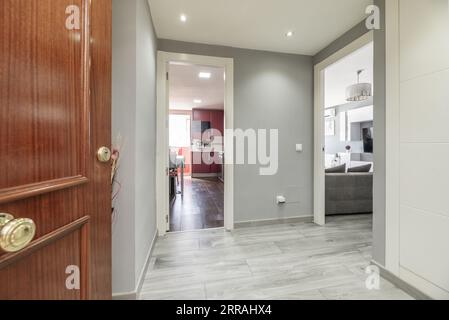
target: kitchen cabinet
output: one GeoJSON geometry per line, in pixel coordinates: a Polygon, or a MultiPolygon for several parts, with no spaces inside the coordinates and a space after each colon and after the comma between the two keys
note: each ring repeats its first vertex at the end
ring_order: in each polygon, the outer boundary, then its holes
{"type": "Polygon", "coordinates": [[[220,156],[220,152],[207,152],[197,151],[192,153],[192,162],[193,160],[192,169],[192,175],[199,174],[220,174],[221,170],[222,161],[220,156]]]}
{"type": "Polygon", "coordinates": [[[211,165],[207,163],[209,163],[209,154],[206,152],[198,151],[194,151],[196,152],[192,152],[192,174],[207,174],[212,173],[211,170],[211,165]]]}
{"type": "Polygon", "coordinates": [[[222,111],[211,111],[210,117],[211,127],[212,128],[219,131],[223,136],[224,132],[224,112],[222,111]]]}
{"type": "Polygon", "coordinates": [[[192,120],[195,121],[204,121],[206,122],[211,120],[211,110],[205,110],[193,109],[192,112],[192,120]]]}
{"type": "MultiPolygon", "coordinates": [[[[201,147],[196,150],[192,150],[192,175],[195,176],[195,174],[204,175],[219,175],[221,171],[221,161],[219,156],[219,152],[223,151],[223,144],[221,150],[209,152],[210,149],[203,150],[201,147]]],[[[204,110],[194,109],[192,112],[192,122],[197,121],[206,122],[210,122],[210,128],[217,130],[220,134],[222,143],[223,143],[224,123],[224,111],[220,110],[204,110]]],[[[192,139],[197,140],[200,135],[192,126],[192,139]]],[[[203,143],[207,141],[208,142],[214,138],[214,133],[211,136],[207,135],[203,137],[203,143]]]]}
{"type": "Polygon", "coordinates": [[[217,173],[217,174],[221,173],[222,169],[222,157],[220,157],[220,153],[222,152],[214,152],[213,155],[214,162],[213,163],[211,166],[211,173],[217,173]]]}
{"type": "Polygon", "coordinates": [[[194,121],[209,122],[212,129],[218,130],[223,136],[224,132],[224,111],[222,110],[205,110],[193,109],[192,112],[192,121],[194,121]]]}

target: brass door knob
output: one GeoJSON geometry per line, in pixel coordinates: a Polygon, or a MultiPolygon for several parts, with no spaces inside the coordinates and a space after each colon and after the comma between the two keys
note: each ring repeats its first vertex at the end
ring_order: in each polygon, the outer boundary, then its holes
{"type": "Polygon", "coordinates": [[[97,158],[100,162],[105,163],[109,162],[111,160],[112,154],[111,150],[109,148],[105,147],[101,147],[97,152],[97,158]]]}
{"type": "Polygon", "coordinates": [[[36,231],[36,227],[34,222],[30,219],[24,218],[14,219],[14,216],[10,215],[11,214],[0,213],[0,250],[9,253],[17,252],[24,249],[34,238],[36,231]]]}

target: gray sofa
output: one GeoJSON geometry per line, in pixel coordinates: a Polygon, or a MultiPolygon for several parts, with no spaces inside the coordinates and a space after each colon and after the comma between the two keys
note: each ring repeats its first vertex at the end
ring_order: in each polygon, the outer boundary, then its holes
{"type": "Polygon", "coordinates": [[[373,213],[373,173],[327,173],[326,176],[325,190],[326,194],[326,215],[350,214],[369,213],[373,213]]]}

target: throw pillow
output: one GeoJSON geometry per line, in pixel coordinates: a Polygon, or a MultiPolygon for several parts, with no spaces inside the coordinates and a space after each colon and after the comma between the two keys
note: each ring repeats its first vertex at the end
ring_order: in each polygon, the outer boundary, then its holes
{"type": "Polygon", "coordinates": [[[346,173],[346,164],[345,164],[331,168],[326,169],[325,173],[346,173]]]}
{"type": "Polygon", "coordinates": [[[367,173],[371,171],[372,164],[367,164],[362,166],[351,168],[348,169],[348,173],[367,173]]]}

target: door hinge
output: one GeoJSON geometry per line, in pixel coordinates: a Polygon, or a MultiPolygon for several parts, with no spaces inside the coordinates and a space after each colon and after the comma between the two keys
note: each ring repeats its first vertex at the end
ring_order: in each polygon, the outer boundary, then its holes
{"type": "Polygon", "coordinates": [[[169,81],[169,74],[170,73],[166,72],[166,80],[169,81]]]}
{"type": "Polygon", "coordinates": [[[170,216],[166,215],[166,222],[168,225],[169,221],[169,217],[170,216]]]}

